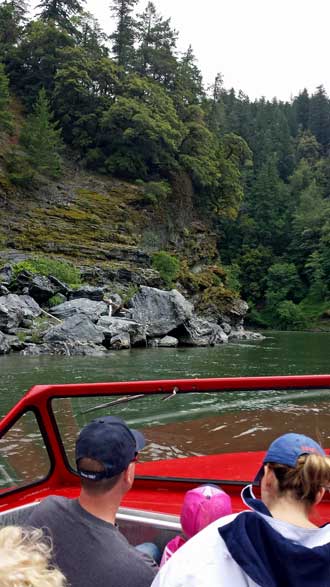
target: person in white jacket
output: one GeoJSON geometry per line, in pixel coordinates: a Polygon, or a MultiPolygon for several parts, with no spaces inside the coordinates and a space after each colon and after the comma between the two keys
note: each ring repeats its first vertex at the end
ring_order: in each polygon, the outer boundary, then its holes
{"type": "Polygon", "coordinates": [[[254,483],[261,483],[261,501],[254,497],[251,485],[243,490],[242,499],[252,511],[244,511],[219,519],[196,535],[180,548],[161,569],[152,583],[153,587],[330,587],[330,523],[318,528],[309,519],[313,506],[320,502],[325,492],[330,486],[330,460],[317,442],[303,435],[290,433],[277,438],[269,447],[254,483]]]}

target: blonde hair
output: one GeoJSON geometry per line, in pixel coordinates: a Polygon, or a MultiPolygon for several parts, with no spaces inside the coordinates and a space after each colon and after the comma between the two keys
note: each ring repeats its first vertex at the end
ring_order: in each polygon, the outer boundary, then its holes
{"type": "Polygon", "coordinates": [[[0,529],[0,583],[1,587],[65,587],[66,583],[64,575],[56,568],[51,563],[51,545],[47,543],[41,530],[28,529],[15,526],[8,526],[0,529]]]}
{"type": "Polygon", "coordinates": [[[323,488],[330,489],[330,457],[323,456],[318,454],[311,453],[299,457],[294,468],[279,464],[267,463],[269,468],[273,470],[278,481],[280,493],[291,492],[297,500],[305,501],[307,505],[312,505],[316,502],[317,493],[323,488]]]}

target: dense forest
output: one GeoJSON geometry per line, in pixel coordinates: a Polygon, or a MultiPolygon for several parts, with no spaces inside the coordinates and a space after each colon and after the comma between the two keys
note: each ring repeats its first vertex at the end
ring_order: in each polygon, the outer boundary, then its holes
{"type": "Polygon", "coordinates": [[[330,292],[330,101],[323,87],[319,86],[311,96],[305,88],[289,102],[261,99],[252,101],[243,92],[225,88],[221,74],[217,75],[211,87],[205,87],[191,46],[182,54],[177,49],[178,32],[172,27],[171,20],[160,15],[151,1],[141,8],[137,0],[112,0],[110,8],[114,21],[114,31],[109,37],[92,15],[84,11],[84,0],[41,0],[34,17],[29,16],[29,5],[22,0],[1,0],[0,5],[0,138],[9,137],[10,146],[3,157],[8,178],[15,185],[26,186],[38,180],[39,175],[54,178],[61,176],[64,157],[69,158],[90,172],[115,176],[144,186],[147,204],[166,206],[166,200],[177,178],[188,179],[196,209],[216,230],[220,260],[227,273],[227,284],[249,302],[251,324],[284,328],[303,328],[316,316],[327,316],[330,292]]]}

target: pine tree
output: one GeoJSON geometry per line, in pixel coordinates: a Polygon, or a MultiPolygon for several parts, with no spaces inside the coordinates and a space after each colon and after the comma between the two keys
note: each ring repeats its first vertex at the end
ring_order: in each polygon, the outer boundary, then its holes
{"type": "Polygon", "coordinates": [[[194,54],[191,46],[189,46],[186,52],[182,56],[178,63],[174,81],[173,98],[176,104],[178,111],[182,110],[182,114],[184,117],[184,111],[187,106],[200,103],[205,94],[204,92],[201,73],[197,66],[194,54]]]}
{"type": "Polygon", "coordinates": [[[149,2],[144,12],[137,17],[136,27],[139,44],[136,57],[138,71],[144,75],[147,75],[153,79],[169,86],[173,80],[176,71],[177,63],[174,53],[177,37],[177,32],[171,28],[170,19],[163,19],[161,15],[157,13],[155,6],[152,2],[149,2]]]}
{"type": "Polygon", "coordinates": [[[323,86],[321,84],[311,98],[310,103],[309,124],[309,128],[316,138],[317,140],[325,150],[330,143],[330,102],[323,86]]]}
{"type": "Polygon", "coordinates": [[[71,20],[72,16],[78,15],[82,13],[85,0],[42,0],[38,6],[41,10],[39,15],[42,20],[46,22],[54,22],[59,26],[71,32],[75,31],[75,28],[71,20]]]}
{"type": "Polygon", "coordinates": [[[60,153],[62,149],[61,130],[57,128],[57,123],[53,121],[53,117],[44,88],[42,88],[39,93],[38,98],[33,113],[29,116],[26,124],[21,133],[20,142],[26,149],[31,166],[41,173],[52,177],[56,177],[60,175],[61,167],[61,158],[60,153]]]}
{"type": "Polygon", "coordinates": [[[116,29],[110,37],[113,42],[113,52],[116,58],[117,63],[126,70],[131,66],[134,60],[135,23],[135,22],[132,16],[132,12],[138,0],[112,0],[112,12],[114,13],[117,23],[116,29]]]}
{"type": "Polygon", "coordinates": [[[26,19],[27,7],[27,3],[22,0],[5,0],[0,3],[0,53],[4,61],[6,60],[8,52],[16,45],[22,33],[24,23],[26,19]]]}
{"type": "Polygon", "coordinates": [[[307,130],[309,122],[310,100],[309,95],[307,89],[305,89],[293,100],[293,109],[295,113],[296,117],[296,121],[299,128],[303,130],[307,130]]]}

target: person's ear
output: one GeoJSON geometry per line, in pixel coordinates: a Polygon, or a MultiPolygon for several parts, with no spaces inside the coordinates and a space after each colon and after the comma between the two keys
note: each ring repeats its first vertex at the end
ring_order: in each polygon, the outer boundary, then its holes
{"type": "Polygon", "coordinates": [[[273,470],[267,464],[265,465],[264,466],[264,474],[262,479],[265,488],[269,489],[274,487],[274,482],[278,481],[277,480],[273,470]]]}
{"type": "Polygon", "coordinates": [[[130,486],[132,486],[134,481],[135,473],[135,463],[134,461],[130,463],[127,468],[124,472],[124,478],[126,483],[130,486]]]}
{"type": "Polygon", "coordinates": [[[314,505],[317,505],[322,500],[325,493],[326,489],[322,487],[318,492],[317,492],[315,501],[314,505]]]}

